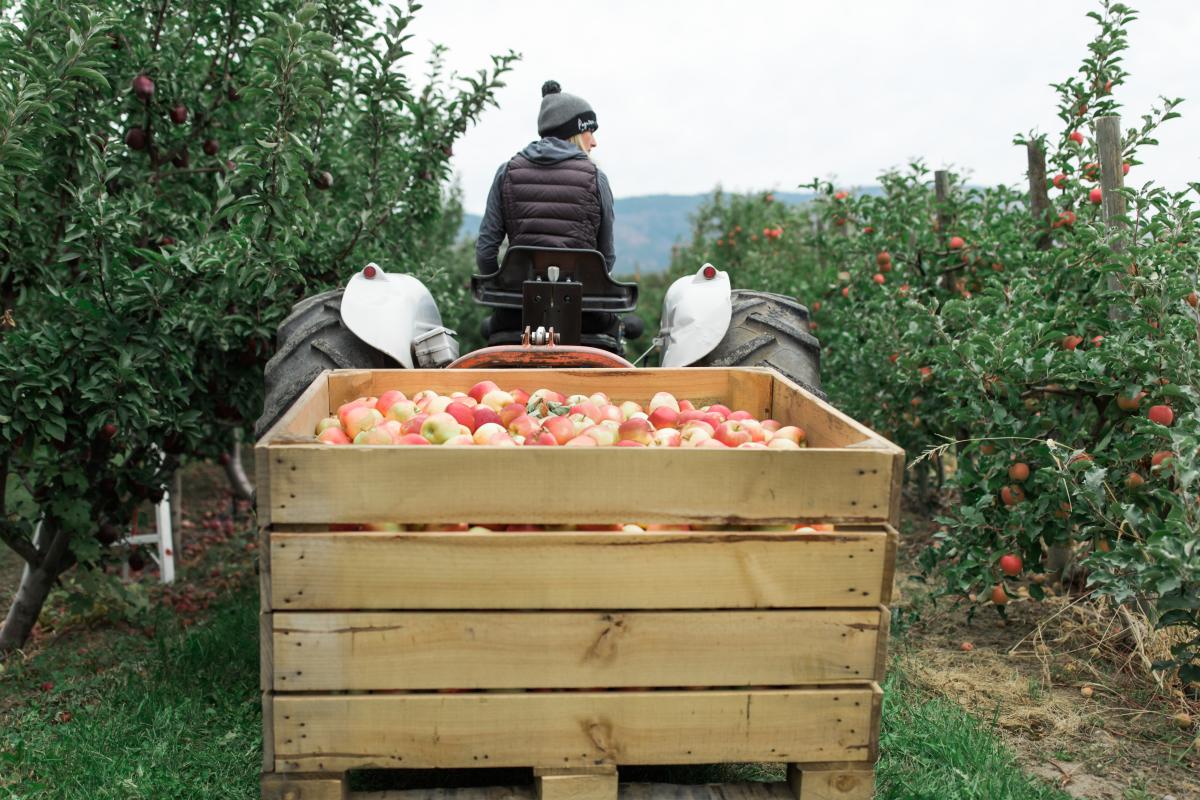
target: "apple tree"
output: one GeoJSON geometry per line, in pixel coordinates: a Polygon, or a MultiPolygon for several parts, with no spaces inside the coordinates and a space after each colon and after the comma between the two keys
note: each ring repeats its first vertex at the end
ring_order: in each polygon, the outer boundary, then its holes
{"type": "Polygon", "coordinates": [[[0,538],[30,565],[0,631],[0,654],[23,645],[52,586],[73,565],[72,584],[90,592],[116,554],[112,546],[139,503],[156,498],[181,459],[211,457],[226,449],[229,429],[244,426],[262,407],[262,366],[272,353],[274,329],[296,301],[331,286],[367,260],[420,275],[433,268],[456,236],[458,206],[445,192],[452,144],[491,102],[515,55],[501,55],[474,76],[445,75],[439,50],[417,79],[404,46],[417,4],[379,16],[367,1],[232,0],[221,4],[115,0],[29,0],[0,13],[0,411],[0,538]]]}

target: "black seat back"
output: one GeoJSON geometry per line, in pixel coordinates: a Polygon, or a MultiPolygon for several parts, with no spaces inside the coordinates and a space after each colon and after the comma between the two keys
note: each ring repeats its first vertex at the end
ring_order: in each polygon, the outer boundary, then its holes
{"type": "Polygon", "coordinates": [[[523,286],[526,281],[549,280],[547,268],[554,266],[559,268],[559,282],[572,281],[582,284],[581,310],[620,313],[633,311],[636,307],[638,287],[635,283],[616,282],[607,271],[603,255],[596,250],[535,247],[527,246],[509,246],[498,270],[490,274],[472,276],[471,285],[473,297],[481,305],[497,308],[523,308],[523,286]]]}

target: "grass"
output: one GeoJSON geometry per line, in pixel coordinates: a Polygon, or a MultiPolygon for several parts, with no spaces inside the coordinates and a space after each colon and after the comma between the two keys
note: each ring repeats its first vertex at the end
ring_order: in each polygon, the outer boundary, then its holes
{"type": "MultiPolygon", "coordinates": [[[[61,640],[24,664],[15,665],[0,677],[0,798],[30,800],[161,800],[165,798],[258,798],[261,737],[258,686],[257,595],[245,588],[216,606],[193,627],[182,629],[164,620],[149,637],[135,631],[111,630],[91,639],[93,646],[82,648],[61,640]],[[49,692],[38,688],[47,681],[55,683],[49,692]],[[70,721],[59,721],[63,712],[70,712],[70,721]]],[[[1066,796],[1025,775],[988,727],[947,700],[925,696],[894,670],[885,688],[881,759],[878,765],[878,798],[897,800],[1065,800],[1066,796]]],[[[676,782],[783,779],[780,766],[749,765],[621,770],[626,778],[676,782]]],[[[451,779],[457,784],[520,780],[523,773],[512,770],[490,775],[444,772],[406,775],[407,785],[435,785],[451,779]]],[[[385,788],[389,776],[369,773],[356,777],[354,789],[385,788]]]]}

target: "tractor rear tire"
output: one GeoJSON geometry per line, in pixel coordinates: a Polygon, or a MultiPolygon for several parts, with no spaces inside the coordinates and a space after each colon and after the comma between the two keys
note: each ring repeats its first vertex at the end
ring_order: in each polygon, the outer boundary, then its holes
{"type": "Polygon", "coordinates": [[[698,362],[694,366],[763,366],[772,368],[822,399],[827,399],[820,382],[820,343],[809,331],[809,313],[807,308],[786,295],[735,289],[732,293],[732,316],[726,335],[713,351],[698,362]]]}
{"type": "Polygon", "coordinates": [[[401,366],[396,360],[359,340],[341,321],[340,310],[343,289],[336,289],[307,298],[294,306],[290,314],[280,325],[277,332],[277,350],[264,369],[265,387],[264,411],[255,424],[255,439],[260,438],[284,413],[323,370],[338,369],[397,368],[401,366]]]}

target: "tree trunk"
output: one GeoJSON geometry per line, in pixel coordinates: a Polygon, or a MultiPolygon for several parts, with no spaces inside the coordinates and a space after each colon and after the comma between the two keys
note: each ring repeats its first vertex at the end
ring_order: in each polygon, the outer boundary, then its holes
{"type": "Polygon", "coordinates": [[[30,635],[46,599],[59,575],[75,561],[67,549],[69,534],[61,530],[53,531],[42,530],[42,535],[50,540],[38,567],[30,565],[24,570],[20,584],[0,631],[0,658],[24,646],[30,635]]]}
{"type": "Polygon", "coordinates": [[[253,497],[254,488],[245,471],[242,460],[242,432],[240,428],[234,428],[232,434],[232,446],[227,458],[221,459],[235,497],[245,500],[249,500],[253,497]]]}

